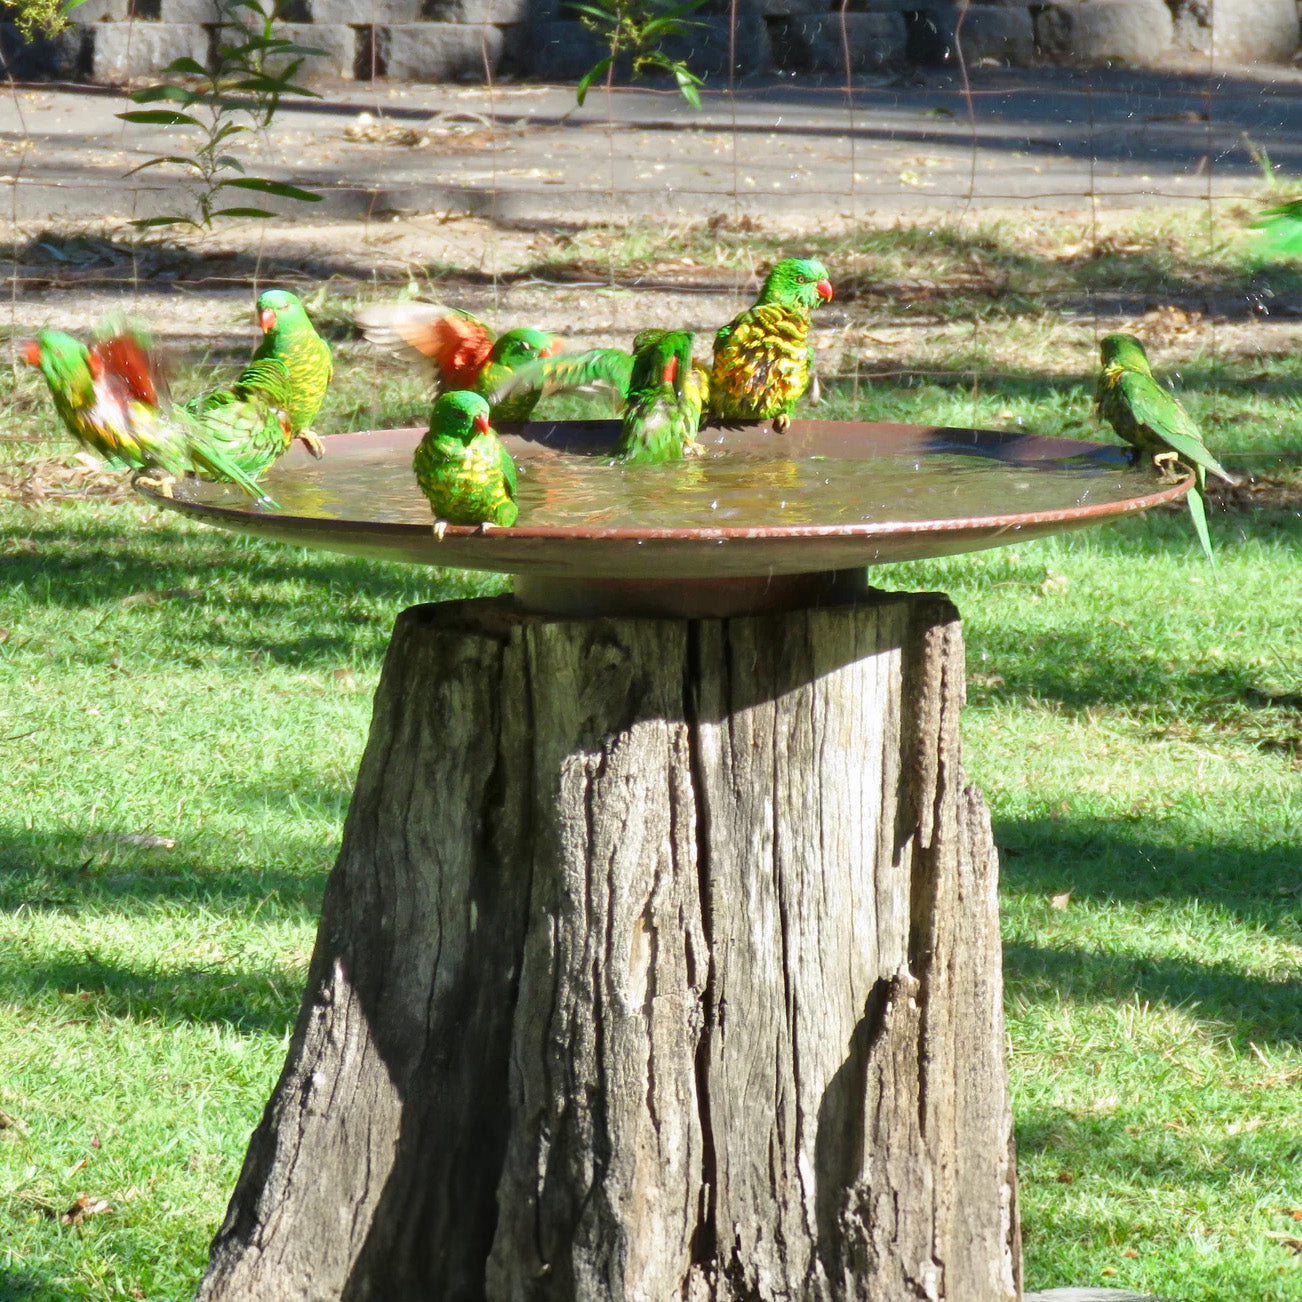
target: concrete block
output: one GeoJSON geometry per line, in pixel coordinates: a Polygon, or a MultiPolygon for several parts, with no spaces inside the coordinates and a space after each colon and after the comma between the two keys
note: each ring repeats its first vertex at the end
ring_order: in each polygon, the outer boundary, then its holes
{"type": "Polygon", "coordinates": [[[132,0],[87,0],[70,12],[69,19],[79,25],[101,22],[113,22],[124,21],[136,15],[134,11],[139,7],[133,5],[132,0]]]}
{"type": "Polygon", "coordinates": [[[422,17],[422,0],[307,0],[307,10],[313,23],[361,26],[380,26],[416,22],[422,17]]]}
{"type": "MultiPolygon", "coordinates": [[[[529,23],[525,29],[526,43],[519,55],[520,70],[540,80],[566,82],[576,81],[607,53],[595,35],[576,20],[557,20],[529,23]]],[[[626,62],[618,79],[627,80],[626,62]]]]}
{"type": "Polygon", "coordinates": [[[92,82],[113,83],[159,71],[177,57],[189,57],[204,65],[208,55],[208,32],[202,25],[153,22],[101,23],[90,26],[95,39],[89,69],[92,82]]]}
{"type": "Polygon", "coordinates": [[[1036,41],[1042,55],[1066,63],[1085,63],[1109,60],[1138,65],[1151,63],[1171,48],[1174,32],[1171,12],[1161,0],[1083,0],[1074,4],[1048,3],[1035,16],[1036,41]]]}
{"type": "MultiPolygon", "coordinates": [[[[348,78],[353,76],[357,39],[355,31],[350,25],[314,23],[280,24],[276,31],[280,37],[302,47],[320,50],[321,54],[304,56],[297,76],[306,77],[329,75],[348,78]]],[[[281,59],[273,56],[267,60],[269,68],[276,70],[291,58],[281,59]]]]}
{"type": "Polygon", "coordinates": [[[499,28],[483,25],[422,22],[376,28],[379,55],[386,77],[419,81],[483,80],[486,57],[490,68],[496,69],[500,62],[503,48],[503,33],[499,28]]]}
{"type": "MultiPolygon", "coordinates": [[[[819,14],[795,14],[784,20],[769,21],[774,63],[781,70],[825,73],[844,73],[845,57],[840,14],[819,14]]],[[[902,61],[905,55],[907,31],[903,13],[846,12],[845,33],[852,71],[872,70],[902,61]]]]}
{"type": "MultiPolygon", "coordinates": [[[[164,22],[177,23],[217,24],[224,20],[224,13],[217,0],[159,0],[159,19],[164,22]]],[[[88,4],[95,4],[99,0],[88,0],[88,4]]]]}
{"type": "Polygon", "coordinates": [[[489,23],[499,25],[509,25],[523,22],[529,17],[531,10],[529,0],[426,0],[421,16],[432,21],[460,23],[489,23]]]}
{"type": "Polygon", "coordinates": [[[961,30],[956,29],[956,43],[961,40],[964,59],[969,65],[983,59],[993,59],[1012,64],[1034,63],[1037,53],[1034,26],[1029,9],[1019,7],[988,5],[974,5],[967,9],[961,30]]]}
{"type": "Polygon", "coordinates": [[[723,16],[698,19],[699,25],[690,26],[681,35],[668,38],[662,47],[669,57],[683,61],[693,73],[705,78],[726,76],[730,50],[735,55],[734,71],[739,74],[768,70],[771,65],[772,55],[767,24],[758,13],[742,11],[738,14],[734,44],[730,44],[730,21],[723,16]]]}
{"type": "Polygon", "coordinates": [[[1174,0],[1171,6],[1174,18],[1174,44],[1176,49],[1234,62],[1284,62],[1292,58],[1299,45],[1298,9],[1295,0],[1174,0]]]}

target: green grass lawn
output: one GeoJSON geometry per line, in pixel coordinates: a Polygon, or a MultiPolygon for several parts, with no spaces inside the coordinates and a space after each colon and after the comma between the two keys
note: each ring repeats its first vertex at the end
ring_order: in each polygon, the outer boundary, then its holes
{"type": "MultiPolygon", "coordinates": [[[[495,578],[373,564],[236,538],[113,498],[0,503],[0,1208],[0,1299],[186,1299],[195,1286],[247,1143],[282,1062],[390,628],[403,606],[498,588],[495,578]]],[[[1007,997],[1028,1288],[1112,1284],[1187,1302],[1284,1302],[1302,1297],[1302,510],[1289,472],[1279,494],[1211,512],[1218,568],[1203,563],[1183,510],[941,562],[883,567],[875,576],[884,588],[947,590],[964,614],[968,647],[967,768],[991,805],[1001,854],[1007,997]]],[[[973,388],[970,355],[941,367],[931,346],[902,360],[932,374],[905,385],[866,374],[830,384],[829,415],[1003,425],[1089,435],[1086,356],[1052,354],[973,388]]],[[[1290,359],[1227,358],[1185,367],[1182,388],[1218,451],[1273,460],[1293,448],[1300,367],[1290,359]]],[[[987,324],[981,345],[996,363],[1043,320],[1022,310],[987,324]]],[[[49,425],[32,375],[8,397],[18,435],[49,425]]],[[[328,429],[351,424],[370,384],[345,377],[328,429]]],[[[10,460],[66,448],[2,443],[10,460]]]]}

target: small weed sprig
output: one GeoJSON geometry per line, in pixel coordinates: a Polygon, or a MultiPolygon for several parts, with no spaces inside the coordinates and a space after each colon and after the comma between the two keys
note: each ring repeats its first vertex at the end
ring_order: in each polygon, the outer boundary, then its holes
{"type": "Polygon", "coordinates": [[[577,3],[570,6],[579,15],[579,21],[602,41],[609,52],[582,76],[576,88],[576,101],[582,106],[592,83],[604,75],[609,83],[617,58],[629,56],[634,77],[659,71],[671,74],[684,98],[697,109],[701,107],[699,91],[703,81],[691,71],[684,60],[675,58],[664,51],[664,42],[703,24],[686,16],[700,7],[704,0],[683,0],[679,4],[665,5],[652,0],[596,0],[592,3],[577,3]]]}
{"type": "Polygon", "coordinates": [[[177,58],[164,69],[165,83],[135,91],[130,97],[136,104],[165,104],[174,106],[127,111],[116,116],[128,122],[177,128],[194,141],[189,151],[150,158],[127,174],[169,165],[188,170],[194,207],[191,213],[175,213],[138,219],[132,224],[141,228],[177,225],[208,231],[218,217],[267,218],[275,215],[266,209],[245,205],[221,206],[229,190],[256,192],[306,202],[319,202],[322,195],[296,185],[247,174],[243,162],[232,153],[234,136],[268,128],[284,94],[320,97],[294,80],[305,56],[322,52],[293,43],[276,34],[281,0],[222,0],[227,27],[240,35],[220,45],[211,72],[189,57],[177,58]]]}

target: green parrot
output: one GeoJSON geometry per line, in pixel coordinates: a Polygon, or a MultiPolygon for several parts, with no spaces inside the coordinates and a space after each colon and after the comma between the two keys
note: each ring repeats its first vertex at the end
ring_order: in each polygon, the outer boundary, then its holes
{"type": "Polygon", "coordinates": [[[256,478],[272,465],[288,448],[293,439],[292,397],[293,385],[286,365],[277,358],[255,358],[243,370],[233,385],[190,399],[182,408],[198,425],[220,439],[230,458],[248,475],[256,478]]]}
{"type": "Polygon", "coordinates": [[[1233,486],[1236,482],[1207,449],[1194,423],[1176,399],[1155,380],[1142,344],[1133,334],[1112,332],[1100,341],[1102,368],[1096,392],[1096,405],[1099,416],[1110,424],[1117,434],[1136,449],[1136,454],[1149,454],[1166,479],[1176,479],[1173,462],[1182,461],[1194,471],[1195,483],[1186,498],[1200,544],[1209,561],[1213,560],[1204,502],[1206,473],[1211,472],[1233,486]]]}
{"type": "MultiPolygon", "coordinates": [[[[560,350],[560,341],[546,332],[529,328],[515,328],[496,337],[482,321],[463,311],[436,304],[410,303],[373,305],[358,312],[355,321],[368,340],[379,347],[417,357],[433,368],[439,392],[470,390],[486,398],[504,387],[518,368],[542,358],[551,358],[560,350]]],[[[491,415],[494,420],[527,422],[541,394],[528,389],[506,394],[500,401],[493,401],[491,415]]]]}
{"type": "Polygon", "coordinates": [[[1262,233],[1264,251],[1269,258],[1290,257],[1302,254],[1302,198],[1264,209],[1259,220],[1252,225],[1262,233]]]}
{"type": "Polygon", "coordinates": [[[256,302],[259,324],[264,336],[253,355],[253,361],[276,360],[283,364],[289,376],[288,407],[293,437],[299,438],[318,460],[325,452],[320,440],[310,427],[319,411],[333,371],[331,351],[328,344],[316,331],[301,300],[293,293],[280,289],[269,289],[260,294],[256,302]]]}
{"type": "Polygon", "coordinates": [[[717,332],[710,378],[710,414],[723,420],[770,419],[780,433],[789,426],[794,405],[813,383],[813,347],[807,342],[812,308],[822,301],[830,301],[834,294],[825,265],[815,259],[784,259],[771,268],[756,302],[717,332]]]}
{"type": "Polygon", "coordinates": [[[620,460],[634,464],[656,464],[701,454],[701,448],[696,439],[706,387],[704,368],[694,363],[691,355],[694,336],[690,331],[644,331],[638,336],[617,455],[620,460]]]}
{"type": "Polygon", "coordinates": [[[455,390],[443,394],[434,402],[429,429],[414,454],[413,468],[422,491],[430,502],[435,517],[434,534],[441,540],[448,524],[511,526],[518,517],[516,467],[490,424],[490,406],[484,397],[468,390],[455,390]]]}
{"type": "Polygon", "coordinates": [[[19,346],[24,361],[42,370],[63,423],[83,446],[105,459],[110,467],[162,473],[163,478],[148,477],[170,496],[170,481],[191,474],[214,480],[234,482],[261,505],[276,506],[236,454],[225,429],[192,416],[183,409],[172,407],[146,337],[139,330],[128,329],[86,345],[62,331],[46,330],[19,346]]]}

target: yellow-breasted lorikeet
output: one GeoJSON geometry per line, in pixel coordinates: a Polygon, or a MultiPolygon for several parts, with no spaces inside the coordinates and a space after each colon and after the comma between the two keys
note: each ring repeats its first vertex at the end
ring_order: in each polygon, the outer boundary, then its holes
{"type": "Polygon", "coordinates": [[[716,333],[710,379],[710,414],[723,420],[770,419],[778,431],[787,429],[796,401],[809,389],[813,376],[813,350],[808,341],[812,307],[834,296],[826,266],[816,259],[782,259],[768,272],[757,301],[716,333]]]}
{"type": "Polygon", "coordinates": [[[420,488],[430,502],[435,518],[434,533],[441,538],[448,523],[512,525],[518,517],[516,469],[490,423],[490,407],[485,397],[467,390],[455,390],[441,395],[434,403],[429,428],[414,454],[413,466],[420,488]]]}

